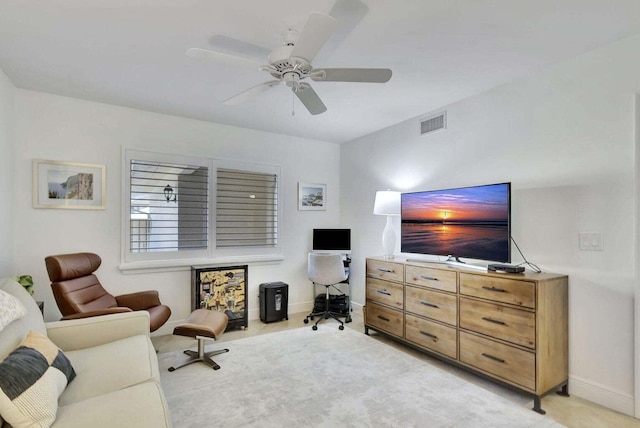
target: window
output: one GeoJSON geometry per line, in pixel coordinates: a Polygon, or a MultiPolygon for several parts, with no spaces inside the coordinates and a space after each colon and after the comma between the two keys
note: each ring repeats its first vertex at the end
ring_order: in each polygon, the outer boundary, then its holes
{"type": "Polygon", "coordinates": [[[277,175],[273,174],[218,168],[217,173],[216,210],[216,248],[239,247],[277,247],[277,175]]]}
{"type": "Polygon", "coordinates": [[[209,183],[210,160],[130,150],[125,150],[124,160],[126,167],[123,194],[125,211],[123,225],[124,262],[205,257],[209,256],[210,214],[209,183]]]}
{"type": "Polygon", "coordinates": [[[278,234],[279,228],[278,205],[280,171],[278,167],[214,159],[187,157],[125,149],[123,158],[125,166],[123,185],[123,260],[124,264],[145,261],[185,260],[164,266],[178,266],[214,262],[219,258],[246,260],[246,256],[261,256],[263,261],[270,255],[279,255],[278,234]]]}

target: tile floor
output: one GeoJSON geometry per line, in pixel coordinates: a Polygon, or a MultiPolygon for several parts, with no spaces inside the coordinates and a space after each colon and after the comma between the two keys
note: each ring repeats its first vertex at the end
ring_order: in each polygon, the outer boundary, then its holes
{"type": "MultiPolygon", "coordinates": [[[[628,416],[608,409],[580,398],[572,396],[568,398],[550,394],[542,399],[542,408],[547,412],[546,416],[568,427],[587,427],[591,428],[602,427],[620,428],[635,427],[640,428],[640,420],[628,416]]],[[[529,396],[516,392],[483,379],[466,371],[459,369],[399,343],[371,330],[370,335],[375,338],[453,374],[491,391],[523,406],[532,407],[532,401],[529,396]]],[[[218,343],[227,342],[241,338],[290,329],[305,327],[304,320],[306,313],[290,314],[289,320],[265,324],[258,320],[249,320],[249,328],[230,331],[224,334],[218,343]]],[[[167,335],[151,337],[158,353],[170,352],[190,348],[195,350],[195,340],[186,337],[167,335]]],[[[360,332],[364,332],[364,326],[362,317],[358,315],[353,315],[353,322],[344,325],[360,332]]],[[[332,320],[326,320],[327,323],[337,323],[332,320]]],[[[311,328],[309,323],[305,328],[311,328]]]]}

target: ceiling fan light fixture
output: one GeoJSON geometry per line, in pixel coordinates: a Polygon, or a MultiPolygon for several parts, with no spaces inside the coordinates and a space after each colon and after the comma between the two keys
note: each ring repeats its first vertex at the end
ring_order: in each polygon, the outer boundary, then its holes
{"type": "Polygon", "coordinates": [[[300,76],[297,72],[293,71],[288,71],[290,72],[285,72],[282,76],[282,78],[284,82],[287,87],[296,88],[299,86],[300,76]]]}

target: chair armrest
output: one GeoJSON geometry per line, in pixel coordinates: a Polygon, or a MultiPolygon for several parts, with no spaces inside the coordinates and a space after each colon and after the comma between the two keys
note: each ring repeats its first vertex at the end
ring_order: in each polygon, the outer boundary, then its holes
{"type": "Polygon", "coordinates": [[[88,348],[108,343],[125,338],[143,334],[149,337],[150,333],[150,317],[148,312],[144,311],[127,312],[93,317],[73,320],[50,322],[46,323],[48,338],[64,351],[88,348]]]}
{"type": "Polygon", "coordinates": [[[125,307],[113,307],[109,308],[80,313],[73,314],[61,317],[61,320],[70,320],[86,318],[111,314],[118,313],[131,312],[132,309],[125,307]]]}
{"type": "Polygon", "coordinates": [[[139,292],[116,296],[115,297],[118,306],[128,307],[134,310],[145,310],[151,307],[161,305],[158,292],[154,290],[145,291],[139,292]]]}

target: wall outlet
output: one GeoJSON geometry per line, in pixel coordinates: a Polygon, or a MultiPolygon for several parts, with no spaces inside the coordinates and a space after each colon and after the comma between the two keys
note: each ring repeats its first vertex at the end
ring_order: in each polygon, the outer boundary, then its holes
{"type": "Polygon", "coordinates": [[[579,249],[587,251],[603,251],[603,238],[601,233],[579,233],[579,249]]]}

